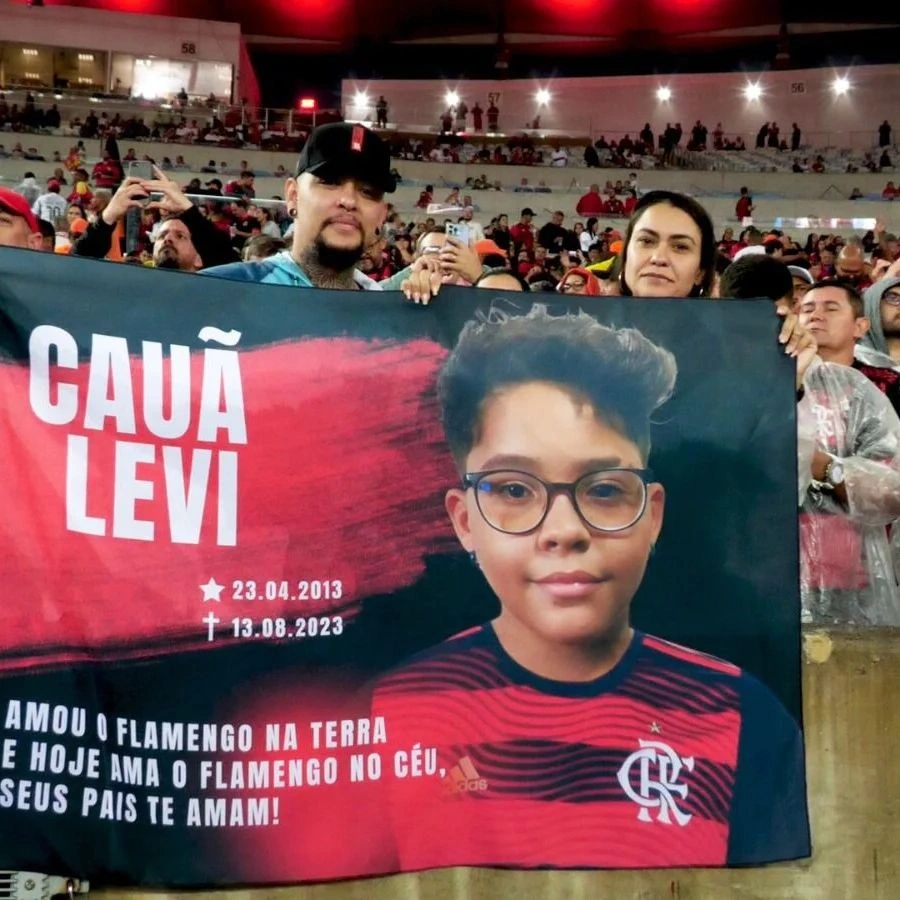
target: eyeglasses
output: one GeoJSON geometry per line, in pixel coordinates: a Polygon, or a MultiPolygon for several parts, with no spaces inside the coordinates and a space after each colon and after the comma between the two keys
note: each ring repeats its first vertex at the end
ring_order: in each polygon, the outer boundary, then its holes
{"type": "Polygon", "coordinates": [[[494,529],[507,534],[522,535],[535,531],[544,522],[554,498],[561,493],[568,496],[580,518],[589,528],[606,533],[623,531],[637,522],[645,512],[647,501],[647,484],[654,480],[653,470],[616,467],[589,472],[571,483],[549,483],[529,473],[516,470],[495,470],[466,473],[462,481],[464,489],[474,488],[477,506],[485,522],[494,529]]]}
{"type": "Polygon", "coordinates": [[[900,306],[900,293],[893,291],[886,291],[882,296],[882,301],[888,304],[888,305],[897,307],[900,306]]]}
{"type": "Polygon", "coordinates": [[[561,292],[566,293],[578,293],[586,288],[586,283],[577,281],[566,281],[561,287],[561,292]]]}

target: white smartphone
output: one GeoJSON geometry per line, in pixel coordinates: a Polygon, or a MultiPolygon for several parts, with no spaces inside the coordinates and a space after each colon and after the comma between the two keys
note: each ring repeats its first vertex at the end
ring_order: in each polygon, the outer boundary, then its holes
{"type": "Polygon", "coordinates": [[[467,246],[469,245],[470,237],[469,227],[467,223],[456,223],[448,222],[445,227],[446,234],[457,239],[467,246]]]}

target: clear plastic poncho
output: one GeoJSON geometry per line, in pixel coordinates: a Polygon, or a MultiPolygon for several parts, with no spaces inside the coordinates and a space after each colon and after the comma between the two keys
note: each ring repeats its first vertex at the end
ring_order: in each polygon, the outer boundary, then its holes
{"type": "Polygon", "coordinates": [[[798,405],[798,443],[799,465],[802,621],[821,625],[900,626],[900,594],[890,546],[890,528],[900,517],[900,421],[887,398],[863,374],[849,367],[817,360],[811,365],[804,379],[805,395],[798,405]],[[841,459],[845,472],[846,503],[841,502],[835,493],[814,483],[811,472],[812,456],[817,449],[841,459]]]}

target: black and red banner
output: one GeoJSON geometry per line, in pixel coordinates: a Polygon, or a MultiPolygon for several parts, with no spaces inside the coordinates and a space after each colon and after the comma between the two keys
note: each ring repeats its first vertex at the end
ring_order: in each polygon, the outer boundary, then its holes
{"type": "MultiPolygon", "coordinates": [[[[394,296],[240,284],[90,261],[3,250],[0,259],[0,868],[84,876],[97,883],[190,885],[314,881],[444,866],[589,867],[751,864],[808,855],[800,715],[795,423],[791,365],[776,342],[778,323],[767,304],[582,298],[577,307],[549,298],[449,289],[425,310],[394,296]],[[514,646],[493,620],[517,601],[495,580],[486,546],[471,559],[448,518],[446,494],[464,488],[442,426],[436,380],[467,321],[528,316],[534,301],[546,302],[551,317],[582,310],[607,326],[634,328],[675,355],[679,371],[673,397],[653,415],[649,465],[665,492],[665,518],[655,550],[624,600],[635,632],[612,670],[596,678],[548,678],[523,649],[530,638],[514,646]]],[[[588,420],[599,440],[622,438],[622,423],[588,420]]],[[[526,433],[545,440],[541,420],[525,414],[526,433]]],[[[602,561],[606,551],[594,534],[584,539],[602,561]]]]}

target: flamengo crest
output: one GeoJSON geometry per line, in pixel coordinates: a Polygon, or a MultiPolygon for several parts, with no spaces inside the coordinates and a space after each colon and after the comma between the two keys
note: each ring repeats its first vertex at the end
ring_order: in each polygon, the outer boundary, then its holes
{"type": "Polygon", "coordinates": [[[631,754],[619,769],[618,780],[625,794],[641,807],[637,816],[640,821],[652,822],[650,809],[657,809],[656,821],[666,824],[672,824],[672,818],[682,828],[690,822],[692,815],[681,810],[676,799],[686,800],[689,785],[677,782],[683,770],[694,771],[694,757],[680,758],[670,746],[662,742],[639,739],[640,749],[631,754]],[[632,773],[637,766],[637,778],[633,779],[632,773]]]}

